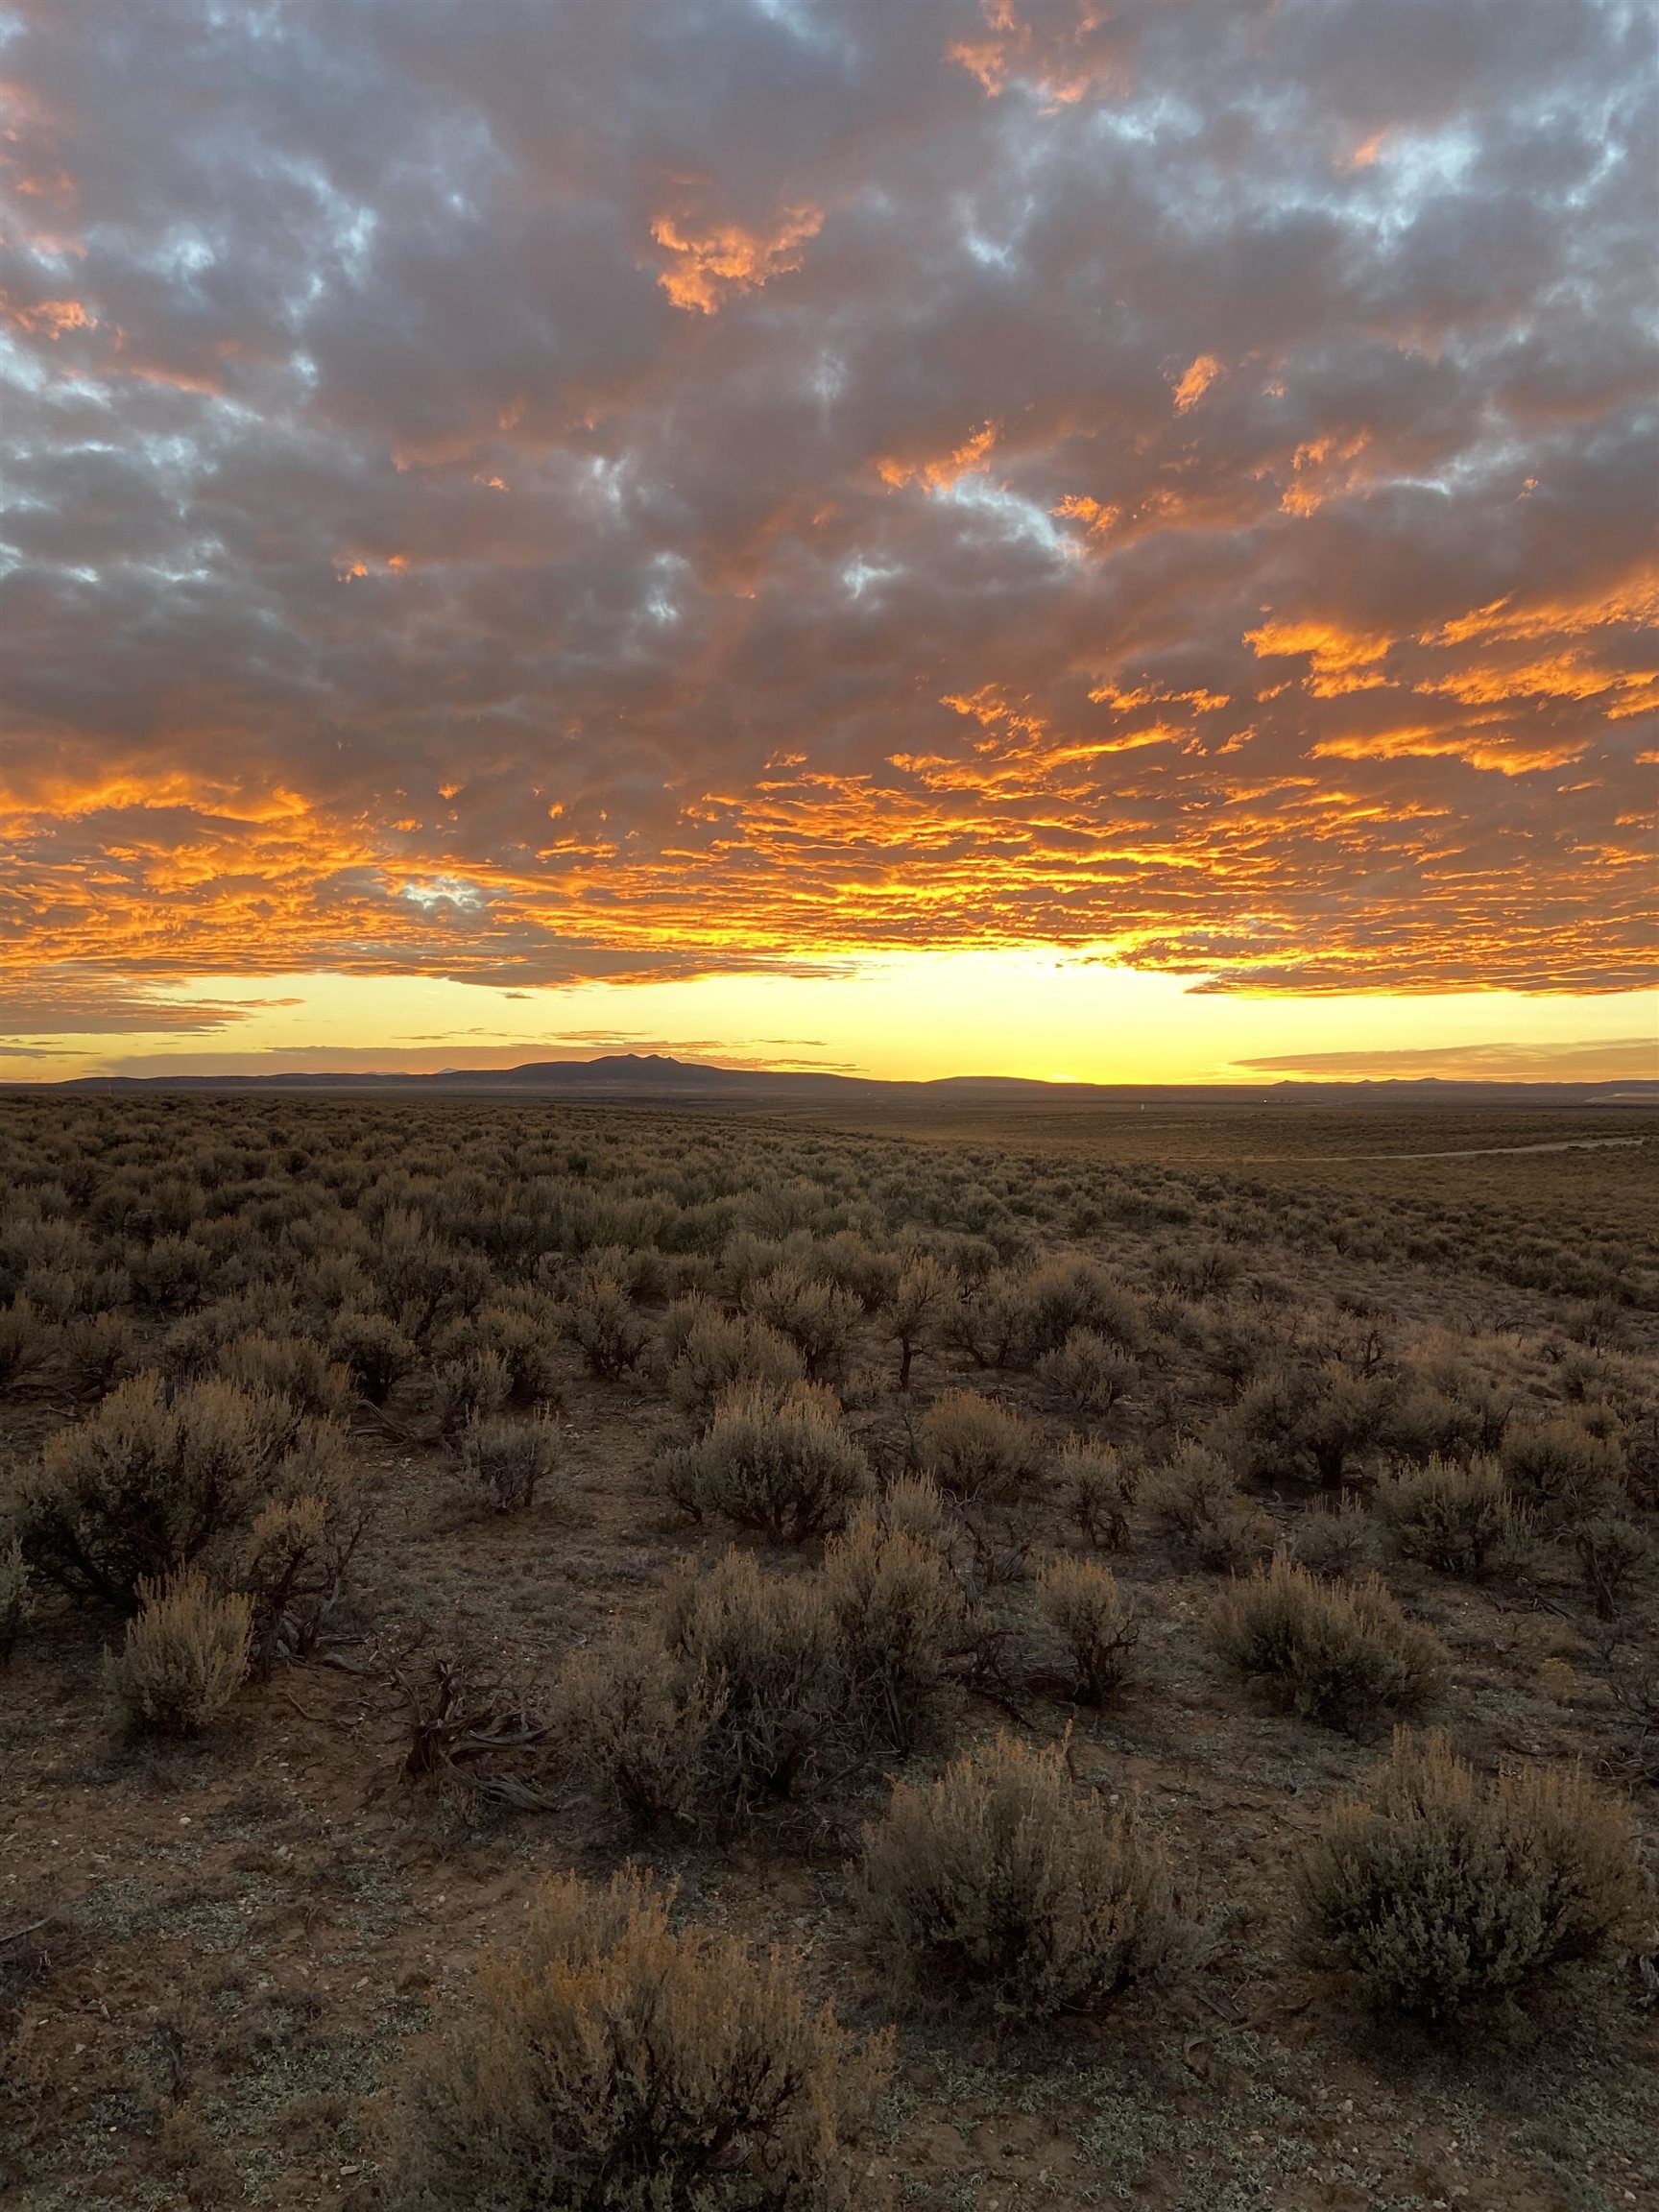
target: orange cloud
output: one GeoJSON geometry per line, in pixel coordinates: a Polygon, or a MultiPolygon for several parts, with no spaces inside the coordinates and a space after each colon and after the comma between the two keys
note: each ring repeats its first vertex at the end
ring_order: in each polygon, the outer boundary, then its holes
{"type": "Polygon", "coordinates": [[[0,291],[0,320],[25,335],[43,335],[54,344],[69,331],[96,328],[97,321],[81,302],[73,299],[46,299],[26,305],[12,301],[7,293],[0,291]]]}
{"type": "Polygon", "coordinates": [[[1418,684],[1417,690],[1443,693],[1469,704],[1493,703],[1520,697],[1589,699],[1611,691],[1629,695],[1610,702],[1605,709],[1613,718],[1659,708],[1659,669],[1620,669],[1596,666],[1573,652],[1563,652],[1546,659],[1509,665],[1490,661],[1477,662],[1418,684]]]}
{"type": "Polygon", "coordinates": [[[658,217],[650,227],[653,239],[677,258],[658,274],[658,282],[677,307],[712,317],[731,298],[755,290],[781,275],[801,269],[803,247],[820,231],[826,215],[822,206],[801,205],[785,208],[771,232],[750,231],[734,222],[688,231],[682,218],[670,214],[658,217]]]}
{"type": "Polygon", "coordinates": [[[1390,651],[1393,641],[1385,635],[1346,631],[1331,622],[1308,621],[1270,621],[1243,634],[1259,657],[1309,656],[1312,665],[1311,691],[1315,697],[1326,698],[1380,686],[1389,681],[1376,665],[1390,651]]]}
{"type": "Polygon", "coordinates": [[[983,36],[954,40],[947,46],[947,58],[976,79],[988,99],[998,98],[1015,82],[1026,85],[1051,109],[1075,106],[1092,93],[1121,93],[1126,87],[1129,75],[1112,40],[1115,27],[1105,10],[1093,0],[1073,0],[1070,21],[1055,8],[1032,19],[1022,16],[1013,0],[982,0],[983,36]]]}
{"type": "Polygon", "coordinates": [[[1368,431],[1344,440],[1330,435],[1299,444],[1291,456],[1292,480],[1282,492],[1280,503],[1282,511],[1303,517],[1311,516],[1331,497],[1352,489],[1355,473],[1348,466],[1372,443],[1368,431]]]}
{"type": "Polygon", "coordinates": [[[1207,353],[1198,355],[1190,364],[1174,386],[1174,404],[1177,413],[1186,413],[1195,405],[1222,373],[1221,366],[1214,356],[1207,353]]]}
{"type": "Polygon", "coordinates": [[[988,421],[957,445],[942,455],[910,462],[887,456],[878,460],[877,469],[882,483],[898,490],[918,481],[936,491],[950,491],[963,475],[979,471],[997,443],[1000,426],[988,421]]]}
{"type": "Polygon", "coordinates": [[[1100,502],[1091,496],[1068,493],[1049,512],[1054,517],[1080,521],[1085,524],[1091,537],[1105,537],[1122,517],[1119,506],[1100,502]]]}
{"type": "Polygon", "coordinates": [[[1312,746],[1311,757],[1351,759],[1454,758],[1478,768],[1513,776],[1562,767],[1580,757],[1586,747],[1583,738],[1538,741],[1505,733],[1418,726],[1371,733],[1335,734],[1312,746]]]}
{"type": "Polygon", "coordinates": [[[1527,600],[1513,592],[1420,633],[1420,642],[1431,645],[1536,639],[1577,635],[1611,626],[1650,627],[1659,622],[1659,566],[1645,563],[1612,585],[1589,595],[1527,600]]]}

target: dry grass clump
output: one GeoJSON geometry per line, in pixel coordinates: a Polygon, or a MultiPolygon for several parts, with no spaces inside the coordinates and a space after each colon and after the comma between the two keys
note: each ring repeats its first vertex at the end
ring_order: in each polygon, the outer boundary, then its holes
{"type": "Polygon", "coordinates": [[[830,1537],[826,1547],[822,1584],[835,1623],[839,1657],[850,1694],[849,1721],[866,1736],[884,1739],[898,1755],[905,1755],[939,1701],[963,1633],[966,1610],[959,1586],[933,1535],[868,1509],[852,1521],[843,1538],[830,1537]]]}
{"type": "Polygon", "coordinates": [[[1339,1805],[1299,1872],[1299,1890],[1313,1953],[1355,1973],[1368,2000],[1378,2008],[1442,2023],[1468,2008],[1514,2001],[1560,1967],[1596,1960],[1638,1926],[1650,1902],[1626,1809],[1597,1791],[1579,1769],[1511,1768],[1481,1784],[1438,1731],[1419,1738],[1404,1727],[1362,1795],[1339,1805]]]}
{"type": "Polygon", "coordinates": [[[252,1629],[252,1606],[242,1593],[219,1594],[203,1575],[188,1568],[160,1581],[139,1583],[140,1611],[127,1624],[122,1650],[106,1658],[106,1682],[131,1731],[190,1738],[202,1732],[222,1715],[248,1673],[252,1629]]]}
{"type": "Polygon", "coordinates": [[[1364,1719],[1380,1710],[1415,1711],[1437,1692],[1445,1654],[1438,1637],[1425,1625],[1407,1620],[1378,1576],[1354,1585],[1325,1584],[1303,1568],[1278,1556],[1265,1569],[1234,1582],[1215,1607],[1212,1628],[1220,1656],[1240,1674],[1260,1681],[1302,1717],[1344,1723],[1364,1719]]]}
{"type": "Polygon", "coordinates": [[[883,2040],[859,2045],[805,1997],[798,1960],[780,1949],[757,1956],[735,1938],[700,1925],[673,1926],[673,1892],[631,1868],[602,1889],[567,1875],[545,1883],[521,1954],[485,1959],[477,2011],[453,2024],[415,2067],[397,2110],[389,2174],[394,2201],[414,2212],[849,2212],[866,2199],[848,2149],[872,2109],[890,2062],[883,2040]]]}
{"type": "Polygon", "coordinates": [[[246,1525],[258,1507],[278,1452],[293,1439],[298,1424],[285,1401],[218,1381],[203,1382],[166,1397],[154,1370],[120,1383],[86,1419],[48,1437],[38,1472],[22,1486],[18,1527],[26,1557],[46,1578],[74,1593],[131,1608],[141,1580],[158,1578],[197,1558],[215,1539],[246,1525]]]}
{"type": "Polygon", "coordinates": [[[546,1414],[524,1417],[499,1415],[472,1420],[460,1438],[463,1469],[488,1493],[497,1511],[506,1512],[530,1507],[539,1489],[557,1472],[560,1461],[558,1423],[546,1414]]]}
{"type": "Polygon", "coordinates": [[[1070,1673],[1072,1695],[1085,1703],[1096,1706],[1106,1703],[1129,1676],[1140,1633],[1133,1602],[1121,1592],[1111,1571],[1094,1560],[1060,1556],[1046,1565],[1038,1576],[1037,1592],[1040,1608],[1065,1648],[1070,1673]]]}
{"type": "Polygon", "coordinates": [[[1379,1483],[1376,1507],[1403,1556],[1427,1563],[1444,1573],[1478,1577],[1494,1566],[1512,1564],[1525,1551],[1532,1532],[1529,1518],[1517,1503],[1496,1460],[1479,1456],[1464,1466],[1431,1457],[1423,1468],[1407,1468],[1379,1483]]]}
{"type": "Polygon", "coordinates": [[[1131,1813],[1113,1813],[1070,1781],[1061,1749],[1038,1750],[1005,1734],[953,1763],[932,1786],[896,1785],[886,1819],[866,1829],[858,1897],[869,1938],[881,1962],[917,1991],[975,1995],[1027,2021],[1066,2012],[1095,2012],[1132,1984],[1167,1980],[1190,1956],[1190,1937],[1166,1860],[1131,1813]]]}
{"type": "Polygon", "coordinates": [[[920,1425],[919,1441],[923,1468],[943,1490],[958,1500],[988,1503],[1009,1503],[1028,1494],[1043,1474],[1046,1456],[1041,1431],[1028,1420],[975,1393],[958,1390],[945,1393],[930,1407],[920,1425]]]}
{"type": "Polygon", "coordinates": [[[842,1424],[833,1397],[823,1387],[794,1384],[780,1396],[760,1385],[736,1386],[718,1403],[709,1431],[697,1442],[670,1453],[663,1465],[663,1483],[674,1503],[697,1518],[711,1512],[781,1540],[795,1542],[843,1524],[851,1506],[871,1489],[871,1471],[863,1450],[842,1424]]]}

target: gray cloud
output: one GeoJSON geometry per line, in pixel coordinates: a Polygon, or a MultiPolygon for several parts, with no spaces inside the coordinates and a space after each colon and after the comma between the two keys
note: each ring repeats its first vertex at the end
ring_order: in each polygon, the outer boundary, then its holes
{"type": "Polygon", "coordinates": [[[1555,1081],[1659,1080],[1659,1039],[1651,1037],[1621,1040],[1593,1039],[1575,1042],[1490,1042],[1450,1046],[1314,1052],[1241,1060],[1233,1065],[1257,1071],[1298,1074],[1331,1080],[1445,1078],[1472,1080],[1555,1081]]]}
{"type": "Polygon", "coordinates": [[[1639,760],[1656,746],[1651,675],[1655,98],[1650,12],[1604,0],[1238,0],[1190,6],[755,5],[534,9],[495,0],[365,0],[349,10],[20,0],[0,56],[14,100],[11,210],[0,248],[8,481],[4,942],[36,977],[302,969],[426,970],[496,984],[781,969],[878,944],[1096,943],[1222,988],[1626,989],[1652,972],[1639,760]]]}

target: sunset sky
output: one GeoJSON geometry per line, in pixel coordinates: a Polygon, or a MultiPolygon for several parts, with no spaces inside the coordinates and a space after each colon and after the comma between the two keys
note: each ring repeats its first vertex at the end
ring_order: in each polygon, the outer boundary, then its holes
{"type": "Polygon", "coordinates": [[[1654,1076],[1659,130],[1659,14],[1649,0],[0,0],[0,1075],[480,1065],[620,1049],[906,1076],[987,1072],[1142,1081],[1333,1075],[1654,1076]]]}

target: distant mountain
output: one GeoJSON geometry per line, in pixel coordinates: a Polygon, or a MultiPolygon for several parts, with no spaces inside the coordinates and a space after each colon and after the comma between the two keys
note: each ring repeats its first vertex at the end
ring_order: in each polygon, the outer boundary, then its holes
{"type": "Polygon", "coordinates": [[[1659,1080],[1608,1084],[1451,1081],[1437,1077],[1341,1082],[1294,1080],[1206,1085],[1109,1085],[968,1074],[915,1083],[819,1071],[731,1069],[653,1054],[621,1053],[586,1060],[541,1061],[505,1069],[448,1069],[434,1074],[350,1071],[226,1075],[90,1076],[60,1083],[13,1084],[4,1088],[36,1091],[370,1092],[383,1094],[528,1092],[605,1097],[792,1103],[959,1102],[1149,1104],[1513,1104],[1522,1105],[1659,1104],[1659,1080]]]}

